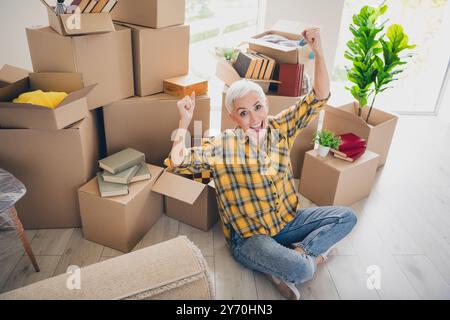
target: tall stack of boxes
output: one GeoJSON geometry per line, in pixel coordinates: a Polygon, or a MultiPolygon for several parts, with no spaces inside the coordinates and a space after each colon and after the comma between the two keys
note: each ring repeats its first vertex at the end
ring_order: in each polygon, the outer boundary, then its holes
{"type": "MultiPolygon", "coordinates": [[[[169,155],[173,142],[172,135],[179,124],[179,115],[177,107],[178,96],[164,93],[163,81],[189,75],[189,26],[185,24],[185,0],[134,0],[129,2],[119,1],[112,14],[114,21],[130,29],[132,33],[135,97],[115,102],[104,107],[104,119],[107,149],[108,155],[117,152],[127,147],[131,147],[145,153],[148,162],[162,167],[165,158],[169,155]]],[[[165,171],[155,184],[153,190],[165,196],[165,210],[166,214],[183,222],[206,231],[217,221],[218,215],[215,197],[210,196],[212,187],[165,171]]],[[[190,137],[201,137],[210,125],[210,97],[205,94],[196,96],[196,108],[189,129],[190,137]]]]}

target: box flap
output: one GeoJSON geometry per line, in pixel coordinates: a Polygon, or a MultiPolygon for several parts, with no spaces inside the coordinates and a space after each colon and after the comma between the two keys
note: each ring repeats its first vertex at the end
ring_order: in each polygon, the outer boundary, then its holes
{"type": "Polygon", "coordinates": [[[200,195],[206,186],[206,185],[183,177],[166,171],[162,173],[162,174],[156,182],[152,190],[157,193],[159,193],[178,200],[188,203],[192,205],[200,195]]]}
{"type": "Polygon", "coordinates": [[[28,77],[30,71],[20,68],[5,64],[0,70],[0,81],[8,83],[13,83],[28,77]]]}
{"type": "Polygon", "coordinates": [[[71,93],[58,105],[58,107],[69,104],[69,103],[73,102],[82,98],[85,98],[97,84],[94,84],[89,86],[71,93]]]}
{"type": "Polygon", "coordinates": [[[114,25],[112,21],[111,17],[109,13],[97,13],[93,14],[79,14],[79,26],[77,26],[77,23],[74,23],[75,15],[71,14],[66,14],[60,15],[61,22],[65,33],[68,35],[77,35],[84,34],[101,33],[115,31],[114,25]]]}
{"type": "MultiPolygon", "coordinates": [[[[230,86],[233,83],[237,81],[242,79],[238,73],[232,65],[226,61],[226,59],[213,54],[217,62],[216,69],[216,76],[223,81],[226,85],[230,86]]],[[[282,83],[277,80],[267,80],[247,79],[252,81],[261,85],[271,83],[282,83]]]]}
{"type": "Polygon", "coordinates": [[[5,85],[5,86],[0,88],[0,102],[10,102],[15,98],[16,98],[21,94],[29,90],[29,78],[27,77],[25,78],[20,80],[15,82],[15,83],[5,85]]]}
{"type": "MultiPolygon", "coordinates": [[[[349,104],[338,108],[327,105],[323,106],[323,110],[341,118],[357,123],[357,124],[368,128],[369,127],[367,123],[361,118],[356,115],[352,112],[351,112],[354,107],[357,107],[353,104],[349,104]]],[[[326,112],[325,114],[324,118],[325,116],[326,118],[326,112]]]]}
{"type": "Polygon", "coordinates": [[[277,31],[285,33],[289,33],[296,36],[296,38],[300,39],[302,38],[301,33],[301,32],[306,29],[304,28],[311,27],[311,25],[301,22],[297,21],[285,20],[278,20],[270,29],[270,30],[275,31],[277,31]]]}
{"type": "Polygon", "coordinates": [[[42,73],[30,73],[30,86],[31,90],[53,91],[70,93],[81,89],[84,87],[82,74],[81,73],[46,72],[42,73]]]}

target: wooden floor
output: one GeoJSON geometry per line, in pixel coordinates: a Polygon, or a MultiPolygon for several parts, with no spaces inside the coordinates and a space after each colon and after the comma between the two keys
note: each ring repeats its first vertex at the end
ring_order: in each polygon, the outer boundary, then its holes
{"type": "MultiPolygon", "coordinates": [[[[326,264],[320,266],[313,280],[300,286],[302,299],[450,299],[450,150],[448,142],[450,138],[450,126],[429,117],[402,117],[399,122],[388,161],[378,173],[376,182],[371,196],[353,205],[359,219],[352,233],[333,250],[326,264]],[[368,289],[367,284],[368,277],[367,268],[373,265],[378,266],[380,271],[381,287],[375,290],[368,289]]],[[[15,253],[8,256],[0,255],[0,291],[8,291],[65,272],[69,265],[84,266],[116,256],[122,253],[83,239],[80,228],[58,230],[27,230],[27,234],[42,270],[36,274],[13,234],[6,232],[0,234],[0,247],[18,248],[15,253]]],[[[231,258],[218,224],[209,232],[203,232],[163,216],[136,247],[135,250],[181,235],[186,235],[200,247],[214,276],[217,299],[283,299],[262,275],[242,267],[231,258]]],[[[303,206],[314,206],[310,201],[302,197],[303,206]]]]}

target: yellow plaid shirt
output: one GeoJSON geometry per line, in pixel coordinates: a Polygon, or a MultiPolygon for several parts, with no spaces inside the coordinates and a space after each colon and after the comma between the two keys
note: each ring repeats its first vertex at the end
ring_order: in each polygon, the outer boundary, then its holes
{"type": "Polygon", "coordinates": [[[308,123],[314,120],[321,108],[328,99],[318,100],[312,91],[296,104],[277,114],[268,118],[268,126],[265,141],[262,145],[258,146],[250,142],[243,129],[238,126],[234,129],[225,130],[221,135],[213,138],[197,147],[187,148],[181,165],[175,168],[171,165],[170,156],[165,162],[173,172],[184,172],[188,170],[194,173],[206,170],[210,170],[215,183],[218,205],[223,226],[223,230],[226,240],[230,242],[230,233],[232,229],[242,237],[246,238],[253,235],[262,234],[273,236],[282,230],[284,226],[294,218],[300,207],[299,201],[295,189],[290,157],[290,151],[297,136],[308,123]]]}

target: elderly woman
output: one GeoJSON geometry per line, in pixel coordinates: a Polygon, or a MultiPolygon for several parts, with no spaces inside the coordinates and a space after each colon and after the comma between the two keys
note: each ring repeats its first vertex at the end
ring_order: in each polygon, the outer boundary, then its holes
{"type": "Polygon", "coordinates": [[[185,134],[191,120],[195,106],[195,95],[183,99],[178,102],[180,117],[178,139],[174,143],[170,156],[166,162],[172,170],[188,169],[194,172],[210,170],[215,183],[220,214],[224,233],[234,258],[246,267],[266,274],[283,296],[289,299],[299,299],[300,295],[296,285],[312,279],[317,269],[317,265],[323,262],[329,250],[352,230],[357,220],[353,211],[348,207],[333,206],[310,208],[301,208],[295,188],[290,159],[290,150],[296,137],[309,122],[313,120],[329,97],[329,78],[324,59],[319,28],[311,28],[303,31],[302,36],[315,54],[315,70],[313,88],[302,100],[275,116],[268,116],[268,102],[262,89],[253,82],[245,80],[238,81],[231,85],[226,95],[225,104],[231,118],[237,126],[206,142],[200,147],[184,148],[185,134]]]}

